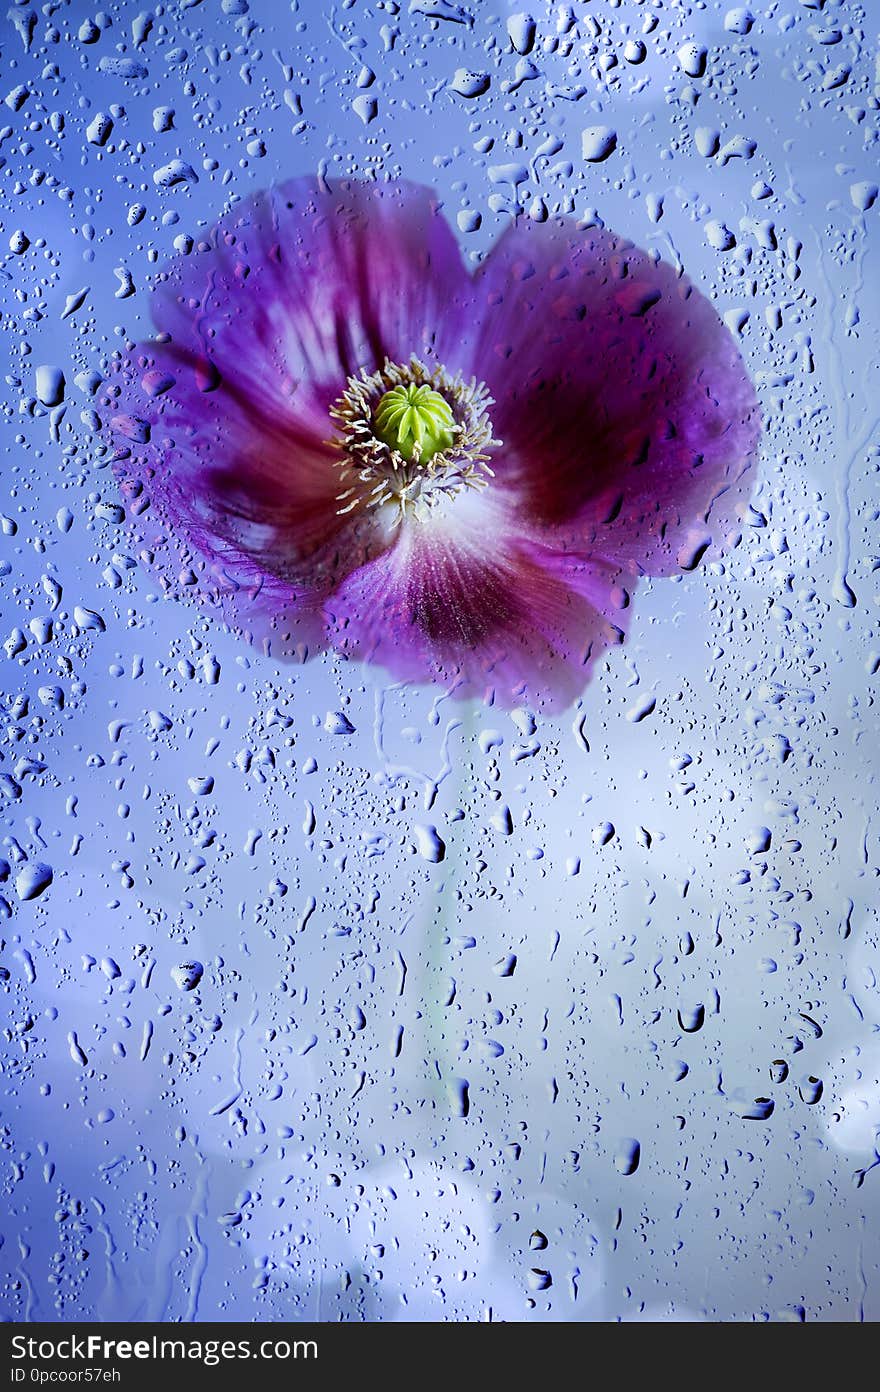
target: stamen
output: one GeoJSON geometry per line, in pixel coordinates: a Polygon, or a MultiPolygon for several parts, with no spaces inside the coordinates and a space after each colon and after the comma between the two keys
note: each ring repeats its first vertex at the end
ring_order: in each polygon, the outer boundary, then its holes
{"type": "Polygon", "coordinates": [[[493,403],[483,383],[448,374],[440,365],[430,370],[414,356],[406,366],[387,362],[375,373],[349,377],[345,391],[329,412],[340,428],[332,443],[339,449],[342,490],[339,495],[340,514],[364,507],[398,506],[398,521],[405,516],[424,517],[428,511],[465,488],[484,488],[492,475],[488,451],[502,443],[494,438],[486,409],[493,403]]]}

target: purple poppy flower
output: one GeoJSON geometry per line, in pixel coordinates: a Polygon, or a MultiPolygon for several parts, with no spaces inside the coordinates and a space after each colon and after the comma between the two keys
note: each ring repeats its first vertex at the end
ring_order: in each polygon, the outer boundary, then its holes
{"type": "Polygon", "coordinates": [[[241,203],[215,230],[207,247],[169,267],[155,293],[154,315],[161,337],[139,348],[110,386],[117,469],[136,513],[156,516],[161,532],[153,550],[160,568],[183,547],[179,579],[223,604],[226,617],[280,655],[327,649],[381,664],[400,679],[448,681],[459,694],[491,692],[506,705],[526,698],[559,707],[582,691],[597,655],[623,638],[637,578],[692,567],[709,544],[724,543],[743,497],[760,426],[755,396],[733,340],[708,301],[676,271],[609,232],[563,220],[538,225],[522,217],[510,226],[475,272],[468,272],[434,194],[422,187],[351,183],[331,189],[302,178],[241,203]]]}

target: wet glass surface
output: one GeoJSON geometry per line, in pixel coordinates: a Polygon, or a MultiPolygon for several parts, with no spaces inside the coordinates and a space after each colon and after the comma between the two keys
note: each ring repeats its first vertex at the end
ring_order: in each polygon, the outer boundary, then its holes
{"type": "Polygon", "coordinates": [[[13,4],[3,30],[2,261],[5,343],[2,599],[3,989],[4,1317],[33,1320],[876,1320],[880,1102],[876,776],[876,333],[876,95],[869,8],[849,0],[760,4],[498,3],[231,0],[96,7],[13,4]],[[299,174],[416,181],[434,188],[469,266],[483,258],[514,217],[608,227],[688,274],[734,334],[760,398],[764,425],[752,496],[735,546],[700,567],[640,583],[626,643],[602,654],[582,695],[561,712],[466,699],[330,653],[292,664],[226,630],[182,574],[160,584],[113,472],[100,392],[111,361],[150,335],[150,285],[173,258],[194,257],[232,201],[299,174]]]}

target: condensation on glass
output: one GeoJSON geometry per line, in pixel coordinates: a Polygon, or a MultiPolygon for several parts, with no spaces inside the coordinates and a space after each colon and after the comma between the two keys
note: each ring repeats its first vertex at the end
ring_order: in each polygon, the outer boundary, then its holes
{"type": "Polygon", "coordinates": [[[2,986],[7,1014],[3,1093],[3,1317],[22,1320],[876,1320],[880,1085],[876,781],[878,644],[872,558],[876,520],[876,274],[876,103],[867,7],[849,0],[791,0],[791,4],[537,3],[222,0],[214,5],[14,4],[4,25],[0,260],[7,346],[2,527],[2,986]],[[604,654],[581,698],[560,714],[467,701],[331,656],[283,662],[231,633],[195,598],[186,570],[160,585],[121,501],[98,400],[112,356],[150,335],[149,286],[169,260],[193,256],[232,201],[296,175],[415,180],[433,187],[471,265],[483,257],[514,216],[610,227],[690,276],[736,337],[761,400],[764,439],[740,543],[704,567],[640,585],[627,643],[604,654]]]}

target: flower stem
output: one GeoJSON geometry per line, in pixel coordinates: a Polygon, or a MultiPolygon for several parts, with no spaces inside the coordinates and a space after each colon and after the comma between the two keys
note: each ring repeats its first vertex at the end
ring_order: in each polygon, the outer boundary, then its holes
{"type": "MultiPolygon", "coordinates": [[[[427,938],[425,952],[426,1063],[429,1070],[429,1083],[440,1104],[457,1111],[455,1080],[457,1076],[457,1056],[448,1040],[443,999],[445,994],[443,975],[450,967],[449,957],[450,935],[457,921],[455,889],[460,882],[467,853],[457,837],[452,843],[452,851],[445,863],[446,873],[442,884],[439,910],[429,915],[426,927],[427,938]]],[[[475,703],[470,700],[461,716],[461,759],[455,791],[459,805],[464,802],[467,782],[467,753],[476,732],[477,718],[475,703]]]]}

